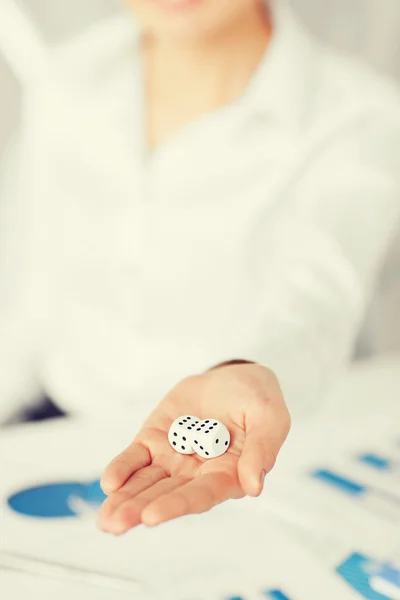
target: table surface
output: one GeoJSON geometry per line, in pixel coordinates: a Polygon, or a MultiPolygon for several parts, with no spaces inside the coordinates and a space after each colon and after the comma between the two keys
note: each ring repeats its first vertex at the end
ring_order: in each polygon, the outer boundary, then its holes
{"type": "MultiPolygon", "coordinates": [[[[213,539],[215,527],[223,528],[230,519],[237,522],[237,535],[240,539],[241,552],[231,552],[237,540],[227,524],[222,542],[227,544],[231,553],[225,563],[221,562],[221,574],[226,569],[225,577],[239,558],[235,571],[251,557],[252,568],[256,569],[257,561],[249,537],[254,539],[262,533],[274,547],[270,559],[277,574],[283,579],[287,570],[285,556],[292,556],[289,583],[302,593],[292,600],[313,600],[312,590],[306,589],[313,563],[320,582],[326,579],[337,598],[352,598],[334,575],[334,566],[352,551],[352,540],[373,556],[383,559],[389,548],[397,558],[398,549],[388,543],[394,528],[376,515],[366,516],[354,503],[326,497],[304,479],[304,468],[318,461],[323,465],[343,466],[358,477],[364,473],[357,464],[353,470],[345,462],[352,452],[371,447],[390,452],[400,438],[400,357],[393,356],[355,365],[341,382],[326,404],[315,414],[294,425],[293,431],[274,472],[267,481],[266,492],[260,500],[249,499],[224,505],[204,516],[181,520],[149,533],[141,527],[130,536],[116,540],[95,532],[92,521],[84,518],[57,522],[32,522],[4,509],[4,550],[19,555],[35,555],[46,562],[51,559],[71,566],[71,556],[79,568],[104,572],[109,568],[122,577],[132,568],[130,556],[138,549],[135,559],[140,572],[151,578],[155,569],[161,579],[183,579],[178,565],[171,570],[163,554],[158,554],[150,548],[168,546],[169,535],[184,546],[190,536],[198,540],[199,547],[195,564],[183,561],[185,573],[199,586],[198,565],[204,560],[204,571],[211,573],[218,562],[218,549],[224,546],[213,539]],[[298,533],[303,528],[307,532],[308,549],[298,533]],[[344,521],[355,531],[353,536],[346,535],[344,521]],[[155,564],[149,569],[149,562],[153,556],[155,564]],[[297,526],[296,536],[290,539],[297,526]]],[[[0,494],[3,498],[20,489],[47,482],[71,480],[93,481],[110,458],[130,441],[134,432],[124,423],[88,423],[66,420],[52,423],[17,426],[3,432],[0,441],[0,454],[3,464],[0,494]]],[[[11,572],[0,576],[0,586],[11,593],[28,584],[28,574],[18,585],[11,572]]],[[[382,474],[368,474],[375,485],[393,487],[393,481],[383,478],[382,474]]],[[[42,575],[43,590],[52,590],[50,578],[42,575]]],[[[93,598],[109,600],[105,589],[102,595],[94,593],[93,598]]],[[[394,519],[398,516],[400,525],[400,511],[394,511],[394,519]]],[[[32,586],[40,588],[40,577],[32,586]]],[[[329,600],[328,593],[324,591],[324,600],[329,600]]],[[[79,588],[78,582],[68,584],[79,588]]],[[[400,466],[400,442],[398,458],[400,466]]]]}

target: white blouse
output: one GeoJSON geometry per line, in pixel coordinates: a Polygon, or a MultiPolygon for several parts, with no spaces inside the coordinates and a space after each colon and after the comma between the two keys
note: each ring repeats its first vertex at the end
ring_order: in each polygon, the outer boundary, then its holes
{"type": "Polygon", "coordinates": [[[43,77],[29,83],[25,94],[23,126],[17,166],[4,184],[0,204],[0,414],[3,418],[19,404],[29,402],[44,390],[71,413],[118,415],[134,409],[145,415],[179,379],[230,358],[245,358],[263,363],[277,372],[291,410],[302,412],[321,400],[348,360],[377,271],[400,216],[400,99],[395,87],[346,57],[335,55],[309,37],[286,6],[275,11],[275,38],[244,96],[238,102],[194,122],[153,154],[147,153],[143,134],[144,110],[138,36],[129,17],[120,17],[92,28],[83,36],[60,47],[52,58],[59,77],[43,77]]]}

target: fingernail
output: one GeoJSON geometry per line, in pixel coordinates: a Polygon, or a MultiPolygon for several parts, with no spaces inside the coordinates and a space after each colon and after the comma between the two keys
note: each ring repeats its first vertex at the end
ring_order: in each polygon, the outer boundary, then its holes
{"type": "Polygon", "coordinates": [[[111,486],[107,480],[101,480],[100,483],[101,491],[102,489],[103,493],[107,495],[107,496],[111,494],[112,492],[113,491],[111,486]]]}
{"type": "Polygon", "coordinates": [[[114,535],[118,536],[126,532],[128,528],[126,524],[123,520],[114,520],[110,525],[110,532],[114,535]]]}
{"type": "Polygon", "coordinates": [[[156,511],[152,509],[148,510],[149,509],[145,509],[142,513],[141,518],[143,524],[148,527],[153,527],[161,523],[162,520],[159,513],[156,511]]]}
{"type": "Polygon", "coordinates": [[[262,493],[264,486],[266,474],[266,472],[264,469],[261,474],[260,483],[260,490],[262,493]]]}
{"type": "Polygon", "coordinates": [[[124,523],[107,519],[98,519],[97,523],[99,528],[104,532],[112,535],[116,535],[116,536],[120,535],[126,531],[126,526],[124,523]]]}

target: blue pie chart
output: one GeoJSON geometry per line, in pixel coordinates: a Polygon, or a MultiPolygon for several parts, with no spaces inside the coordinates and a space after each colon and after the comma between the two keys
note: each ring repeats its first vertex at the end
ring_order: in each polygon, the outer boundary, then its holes
{"type": "Polygon", "coordinates": [[[91,506],[100,506],[106,497],[101,489],[99,480],[88,482],[70,481],[54,482],[24,489],[17,492],[8,498],[7,503],[10,509],[21,515],[34,518],[43,519],[76,518],[80,516],[78,512],[74,510],[73,506],[72,499],[77,499],[91,506]]]}

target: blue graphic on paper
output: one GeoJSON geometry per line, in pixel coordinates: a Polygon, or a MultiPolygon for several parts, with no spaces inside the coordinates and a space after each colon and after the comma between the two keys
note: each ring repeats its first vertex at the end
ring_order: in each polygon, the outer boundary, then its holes
{"type": "MultiPolygon", "coordinates": [[[[272,590],[264,592],[264,596],[269,600],[291,600],[288,596],[281,591],[279,590],[272,590]]],[[[246,600],[245,598],[238,596],[232,596],[232,597],[225,599],[228,600],[246,600]]]]}
{"type": "Polygon", "coordinates": [[[77,482],[73,481],[63,482],[57,482],[24,489],[16,493],[8,498],[8,506],[15,512],[22,515],[30,517],[43,519],[62,518],[74,518],[79,517],[79,513],[74,507],[74,500],[78,499],[80,502],[92,507],[99,507],[106,498],[100,487],[99,479],[91,482],[77,482]]]}
{"type": "Polygon", "coordinates": [[[310,473],[313,478],[318,480],[345,493],[354,497],[361,497],[368,491],[367,487],[361,484],[343,476],[331,470],[320,469],[310,473]]]}
{"type": "Polygon", "coordinates": [[[290,600],[290,598],[280,590],[270,590],[272,591],[266,593],[266,598],[267,596],[268,600],[290,600]]]}
{"type": "Polygon", "coordinates": [[[390,564],[382,566],[382,569],[375,573],[371,581],[372,588],[381,594],[386,595],[393,600],[400,600],[400,566],[395,566],[390,564]]]}
{"type": "Polygon", "coordinates": [[[388,459],[373,453],[367,453],[358,457],[359,461],[372,468],[376,470],[383,471],[391,471],[392,468],[391,461],[388,459]]]}
{"type": "Polygon", "coordinates": [[[368,600],[397,600],[400,596],[400,568],[390,563],[382,563],[375,561],[371,558],[357,553],[354,553],[337,568],[337,573],[356,591],[360,593],[362,597],[368,600]]]}

